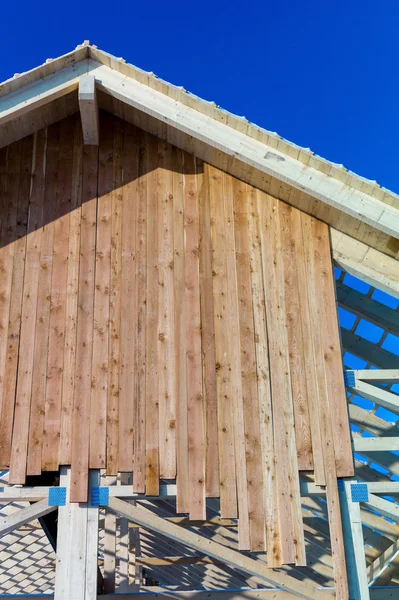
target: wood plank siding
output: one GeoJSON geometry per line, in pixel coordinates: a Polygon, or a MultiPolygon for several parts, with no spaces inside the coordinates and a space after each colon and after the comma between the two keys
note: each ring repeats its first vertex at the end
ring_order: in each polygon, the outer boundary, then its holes
{"type": "MultiPolygon", "coordinates": [[[[71,465],[71,500],[81,503],[87,499],[88,468],[106,469],[108,475],[132,471],[134,491],[158,496],[160,479],[177,479],[177,509],[194,520],[206,519],[206,497],[220,497],[222,518],[238,518],[240,549],[267,553],[268,567],[306,563],[299,485],[299,471],[315,471],[315,482],[327,485],[331,531],[341,540],[336,478],[354,475],[342,366],[328,226],[260,190],[105,112],[100,113],[100,147],[84,146],[78,114],[0,150],[0,467],[10,468],[10,483],[24,484],[26,476],[71,465]]],[[[342,544],[335,542],[334,550],[342,574],[342,544]]]]}

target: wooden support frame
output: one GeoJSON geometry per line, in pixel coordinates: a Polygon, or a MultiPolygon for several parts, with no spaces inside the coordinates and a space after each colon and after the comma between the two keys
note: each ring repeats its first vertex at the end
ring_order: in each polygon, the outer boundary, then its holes
{"type": "Polygon", "coordinates": [[[366,564],[360,507],[359,503],[352,500],[351,491],[350,487],[353,481],[347,480],[340,491],[340,498],[345,550],[349,589],[350,596],[351,600],[370,600],[366,568],[366,564]]]}
{"type": "Polygon", "coordinates": [[[191,531],[185,530],[174,524],[167,522],[150,511],[142,507],[134,506],[122,500],[112,497],[109,501],[109,508],[115,512],[145,528],[158,532],[187,545],[205,554],[223,562],[235,568],[260,578],[268,583],[282,588],[301,598],[317,600],[333,596],[331,591],[321,591],[316,587],[294,579],[287,573],[268,569],[263,562],[255,560],[227,547],[205,538],[191,531]]]}
{"type": "Polygon", "coordinates": [[[380,366],[384,369],[392,370],[396,368],[398,360],[396,355],[355,334],[350,331],[345,329],[341,329],[341,334],[343,349],[366,361],[371,364],[380,366]]]}
{"type": "MultiPolygon", "coordinates": [[[[67,505],[59,507],[56,568],[55,591],[54,600],[96,600],[97,596],[98,548],[98,507],[87,504],[69,503],[70,477],[70,467],[61,467],[61,476],[60,481],[61,485],[67,488],[67,505]]],[[[89,478],[89,489],[99,485],[99,471],[90,471],[89,478]]]]}
{"type": "Polygon", "coordinates": [[[43,499],[25,508],[19,510],[7,516],[0,517],[0,538],[6,535],[12,531],[55,510],[57,507],[48,505],[48,499],[43,499]]]}
{"type": "Polygon", "coordinates": [[[82,75],[79,80],[79,88],[78,95],[80,112],[82,124],[83,136],[84,144],[89,145],[99,145],[99,115],[96,88],[96,81],[94,75],[82,75]]]}
{"type": "Polygon", "coordinates": [[[399,369],[368,369],[366,370],[354,370],[355,380],[360,380],[374,384],[382,383],[393,384],[399,382],[399,369]]]}
{"type": "Polygon", "coordinates": [[[353,447],[356,452],[363,452],[367,453],[371,452],[388,451],[399,451],[399,437],[360,437],[362,436],[353,438],[353,447]]]}
{"type": "Polygon", "coordinates": [[[384,516],[395,521],[397,523],[399,523],[399,507],[398,505],[379,497],[373,494],[369,494],[369,498],[366,504],[384,516]]]}
{"type": "MultiPolygon", "coordinates": [[[[379,388],[365,381],[363,381],[356,377],[355,385],[351,386],[349,389],[352,393],[358,395],[387,409],[396,413],[399,413],[399,396],[382,388],[379,388]]],[[[373,382],[377,383],[382,381],[378,379],[373,382]]],[[[377,369],[374,373],[378,373],[377,369]]],[[[389,370],[387,371],[391,372],[394,370],[389,370]]],[[[368,381],[373,381],[372,379],[368,381]]]]}
{"type": "Polygon", "coordinates": [[[374,299],[346,285],[342,282],[337,282],[336,288],[338,304],[361,318],[367,319],[369,322],[374,324],[388,332],[396,334],[399,330],[399,313],[374,299]]]}
{"type": "Polygon", "coordinates": [[[384,571],[395,556],[397,556],[399,552],[399,540],[396,540],[392,545],[387,548],[384,552],[367,567],[367,577],[370,585],[372,585],[384,571]]]}

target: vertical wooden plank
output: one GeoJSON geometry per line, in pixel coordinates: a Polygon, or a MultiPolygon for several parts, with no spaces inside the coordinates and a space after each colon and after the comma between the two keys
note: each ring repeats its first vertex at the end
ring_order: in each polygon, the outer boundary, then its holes
{"type": "MultiPolygon", "coordinates": [[[[0,150],[0,243],[0,264],[3,268],[4,255],[3,244],[3,238],[4,234],[3,229],[5,219],[7,214],[6,210],[7,202],[7,161],[8,147],[5,147],[0,150]]],[[[0,305],[1,309],[0,314],[0,331],[2,334],[0,337],[0,378],[2,379],[4,370],[4,366],[7,343],[6,334],[5,335],[7,321],[4,317],[4,309],[9,310],[9,299],[8,304],[4,294],[5,282],[2,277],[0,280],[0,305]]],[[[2,399],[3,397],[2,391],[0,388],[0,428],[1,426],[2,399]]]]}
{"type": "Polygon", "coordinates": [[[217,401],[220,483],[220,509],[222,517],[237,518],[237,497],[235,465],[233,410],[232,405],[230,374],[231,366],[231,348],[228,341],[229,317],[227,310],[227,298],[228,294],[227,275],[226,240],[223,193],[223,186],[222,173],[211,166],[206,166],[209,178],[212,248],[213,254],[212,261],[213,283],[214,315],[216,364],[217,401]]]}
{"type": "MultiPolygon", "coordinates": [[[[34,141],[32,168],[32,178],[30,198],[26,255],[21,321],[21,344],[24,349],[23,355],[20,359],[18,370],[17,397],[22,400],[23,405],[31,407],[32,381],[34,358],[36,317],[38,298],[38,285],[40,269],[40,255],[43,219],[44,185],[46,163],[45,159],[47,138],[47,130],[41,130],[35,134],[34,141]]],[[[28,459],[28,475],[30,471],[31,438],[29,434],[28,459]]],[[[41,462],[39,453],[38,468],[40,469],[41,462]]],[[[32,412],[30,407],[28,413],[32,412]]]]}
{"type": "MultiPolygon", "coordinates": [[[[1,434],[8,433],[4,440],[7,445],[11,442],[10,434],[13,417],[14,417],[12,440],[18,445],[20,453],[16,456],[11,446],[10,482],[23,483],[25,478],[27,451],[27,439],[29,423],[26,417],[26,412],[29,412],[29,398],[23,405],[20,398],[15,399],[20,342],[21,314],[22,308],[26,247],[26,239],[28,220],[28,211],[30,194],[33,144],[33,136],[24,139],[22,143],[22,152],[19,177],[19,183],[17,204],[18,204],[15,227],[13,231],[9,230],[10,242],[14,247],[12,283],[11,288],[6,361],[2,386],[3,392],[2,423],[9,426],[1,434]]],[[[24,361],[24,351],[21,355],[22,364],[24,361]]]]}
{"type": "Polygon", "coordinates": [[[107,414],[108,387],[109,367],[109,331],[111,248],[113,148],[114,139],[113,118],[106,114],[101,114],[100,119],[101,126],[100,131],[98,185],[95,285],[94,298],[94,319],[90,419],[90,449],[89,462],[90,468],[106,468],[107,414]]]}
{"type": "Polygon", "coordinates": [[[271,396],[268,339],[265,306],[264,284],[263,280],[259,218],[256,189],[249,187],[249,247],[252,287],[257,375],[259,403],[259,417],[261,445],[263,481],[263,501],[266,530],[267,563],[270,568],[280,568],[282,563],[281,554],[281,546],[278,516],[275,458],[271,396]]]}
{"type": "Polygon", "coordinates": [[[328,387],[326,370],[324,337],[326,336],[326,328],[325,321],[332,316],[326,312],[328,307],[319,301],[319,297],[324,273],[327,268],[319,251],[319,232],[325,225],[302,213],[301,215],[303,242],[306,261],[309,296],[310,319],[312,324],[313,353],[317,386],[317,398],[319,403],[320,427],[327,497],[327,504],[330,532],[330,537],[336,587],[336,595],[338,600],[348,599],[348,589],[341,517],[337,481],[332,425],[332,421],[335,416],[331,414],[328,402],[328,387]]]}
{"type": "Polygon", "coordinates": [[[123,133],[122,122],[118,118],[114,123],[113,179],[112,190],[112,215],[111,238],[111,266],[110,289],[109,328],[109,371],[107,417],[107,474],[117,474],[119,461],[119,385],[120,363],[120,338],[121,316],[121,254],[122,232],[122,205],[123,199],[122,188],[123,160],[122,156],[123,146],[123,133]]]}
{"type": "Polygon", "coordinates": [[[136,389],[135,365],[136,357],[136,333],[137,311],[136,276],[136,209],[138,198],[138,167],[137,144],[134,126],[124,122],[124,150],[123,189],[121,257],[121,296],[120,385],[119,408],[122,417],[119,421],[119,463],[118,472],[133,472],[133,450],[136,389]]]}
{"type": "Polygon", "coordinates": [[[136,493],[145,493],[146,465],[146,332],[147,288],[147,260],[146,256],[147,246],[147,135],[140,130],[136,131],[138,147],[138,194],[136,208],[136,272],[137,316],[136,320],[137,334],[137,344],[135,365],[136,377],[136,387],[135,391],[136,399],[135,406],[133,488],[136,493]]]}
{"type": "Polygon", "coordinates": [[[55,197],[54,232],[53,261],[51,291],[49,333],[44,423],[42,455],[42,471],[58,471],[58,458],[60,434],[63,376],[67,282],[68,272],[69,222],[71,206],[73,155],[73,118],[61,121],[60,128],[59,162],[60,166],[55,197]]]}
{"type": "Polygon", "coordinates": [[[175,370],[175,390],[177,414],[176,427],[177,472],[176,481],[177,490],[176,495],[177,513],[188,513],[190,508],[189,503],[188,440],[186,363],[186,315],[184,249],[184,205],[183,182],[183,151],[174,148],[173,192],[174,256],[174,330],[175,370]]]}
{"type": "Polygon", "coordinates": [[[242,383],[241,346],[240,341],[236,254],[234,223],[233,178],[224,173],[223,178],[223,186],[224,216],[226,227],[226,248],[227,292],[228,337],[227,342],[231,352],[231,393],[234,428],[235,456],[239,522],[238,526],[239,548],[245,550],[250,550],[250,534],[247,479],[246,452],[244,413],[242,383]]]}
{"type": "Polygon", "coordinates": [[[39,475],[41,471],[46,386],[49,331],[52,269],[54,230],[55,192],[58,175],[59,143],[59,124],[48,127],[47,136],[45,167],[44,198],[41,239],[36,318],[34,356],[33,361],[31,392],[27,386],[24,393],[31,394],[28,460],[27,475],[39,475]]]}
{"type": "Polygon", "coordinates": [[[284,273],[285,295],[285,307],[288,338],[291,383],[294,413],[295,430],[298,466],[299,470],[313,470],[312,444],[305,372],[304,351],[304,345],[302,336],[301,317],[299,301],[299,295],[293,291],[298,289],[298,283],[295,258],[298,251],[296,235],[291,218],[291,214],[294,209],[281,201],[278,206],[281,229],[281,248],[284,273]]]}
{"type": "Polygon", "coordinates": [[[257,379],[255,347],[254,317],[252,302],[251,269],[249,253],[249,199],[248,186],[234,178],[233,183],[234,221],[236,256],[239,331],[241,354],[241,367],[245,446],[248,499],[250,539],[250,550],[258,552],[265,551],[265,531],[264,504],[258,500],[262,497],[263,489],[263,479],[260,432],[260,418],[257,379]]]}
{"type": "Polygon", "coordinates": [[[220,493],[219,467],[218,430],[216,375],[215,331],[214,326],[214,308],[212,282],[212,252],[208,172],[202,162],[197,159],[198,170],[197,177],[199,208],[200,254],[201,341],[202,347],[203,381],[203,389],[205,413],[206,453],[206,497],[218,497],[220,493]]]}
{"type": "Polygon", "coordinates": [[[65,317],[64,365],[62,388],[61,429],[59,452],[59,463],[66,465],[71,463],[72,423],[73,402],[75,378],[77,322],[78,302],[79,267],[82,190],[82,168],[83,144],[81,123],[79,118],[75,118],[74,127],[73,161],[72,170],[72,187],[70,221],[69,228],[68,266],[65,317]]]}
{"type": "Polygon", "coordinates": [[[81,229],[81,244],[78,299],[78,314],[75,379],[73,418],[72,457],[71,472],[71,485],[70,498],[71,502],[87,502],[89,455],[89,436],[91,377],[93,330],[94,304],[96,232],[98,155],[98,148],[84,145],[83,162],[82,216],[81,229]]]}
{"type": "Polygon", "coordinates": [[[297,458],[288,351],[288,342],[286,330],[284,287],[284,273],[282,265],[280,227],[278,205],[279,201],[259,191],[258,196],[258,208],[260,216],[262,259],[262,266],[264,281],[267,325],[269,345],[273,422],[275,446],[277,489],[282,556],[282,564],[294,563],[299,564],[305,561],[304,541],[300,499],[297,458]]]}
{"type": "Polygon", "coordinates": [[[185,153],[183,157],[184,179],[184,226],[185,248],[184,266],[185,278],[186,332],[186,365],[187,403],[189,478],[189,509],[190,519],[206,519],[205,490],[205,430],[202,385],[201,338],[200,303],[199,274],[199,227],[198,194],[195,158],[185,153]]]}
{"type": "Polygon", "coordinates": [[[321,439],[319,405],[317,394],[317,389],[316,374],[313,355],[312,326],[309,310],[309,296],[306,263],[302,238],[301,212],[298,210],[291,210],[292,230],[295,237],[295,255],[294,259],[296,264],[300,320],[301,318],[303,347],[306,376],[307,395],[308,399],[314,467],[314,472],[315,482],[320,485],[325,485],[325,480],[323,456],[323,449],[321,439]]]}
{"type": "Polygon", "coordinates": [[[14,397],[7,396],[5,385],[7,368],[6,364],[9,341],[8,334],[15,247],[15,230],[17,219],[19,181],[21,165],[22,142],[18,142],[9,146],[7,153],[7,168],[5,176],[3,214],[1,227],[0,242],[0,268],[2,276],[0,280],[0,324],[2,335],[0,347],[0,405],[1,409],[0,432],[0,465],[6,467],[10,464],[11,443],[14,411],[14,397]]]}
{"type": "Polygon", "coordinates": [[[159,284],[157,225],[159,217],[158,210],[158,177],[157,140],[151,136],[147,137],[147,163],[148,167],[147,184],[147,301],[146,324],[146,491],[147,495],[159,495],[159,423],[158,358],[157,354],[158,336],[158,320],[159,302],[158,298],[159,284]]]}
{"type": "Polygon", "coordinates": [[[344,477],[353,476],[354,470],[347,402],[343,374],[343,365],[340,340],[339,324],[338,320],[332,259],[328,226],[317,220],[312,220],[315,239],[315,258],[317,262],[320,279],[319,284],[320,294],[318,294],[320,310],[324,310],[327,317],[321,323],[323,334],[322,338],[324,353],[325,368],[327,383],[328,403],[332,417],[332,431],[336,465],[337,477],[344,477]]]}
{"type": "Polygon", "coordinates": [[[158,140],[158,155],[159,159],[158,176],[158,246],[159,303],[158,320],[159,406],[159,443],[160,477],[169,479],[176,477],[176,405],[173,387],[174,381],[174,355],[173,351],[174,317],[173,254],[173,199],[172,146],[163,140],[158,140]]]}

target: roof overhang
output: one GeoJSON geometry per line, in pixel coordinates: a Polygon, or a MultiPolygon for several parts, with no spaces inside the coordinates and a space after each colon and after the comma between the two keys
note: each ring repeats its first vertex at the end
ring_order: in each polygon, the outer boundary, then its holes
{"type": "Polygon", "coordinates": [[[332,226],[331,232],[334,258],[344,269],[394,295],[399,296],[399,200],[396,195],[367,180],[350,173],[344,168],[314,156],[312,152],[285,141],[279,137],[190,94],[183,89],[169,84],[90,45],[82,45],[72,52],[28,72],[14,77],[0,86],[0,148],[7,145],[79,110],[78,93],[80,78],[89,75],[95,79],[99,107],[109,111],[196,155],[204,160],[318,218],[332,226]]]}

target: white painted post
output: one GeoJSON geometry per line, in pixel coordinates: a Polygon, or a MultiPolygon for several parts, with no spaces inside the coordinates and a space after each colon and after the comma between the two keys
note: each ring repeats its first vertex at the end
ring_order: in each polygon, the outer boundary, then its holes
{"type": "Polygon", "coordinates": [[[57,544],[56,572],[54,600],[97,600],[98,532],[98,507],[92,507],[90,503],[91,497],[91,487],[99,485],[99,471],[90,472],[89,483],[89,503],[69,503],[70,477],[70,467],[61,467],[60,487],[67,487],[67,499],[66,506],[59,506],[57,544]]]}
{"type": "Polygon", "coordinates": [[[349,587],[349,596],[350,600],[370,600],[366,564],[360,507],[359,502],[352,501],[351,484],[358,482],[352,480],[345,480],[340,491],[340,500],[344,539],[346,561],[349,587]]]}

